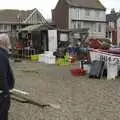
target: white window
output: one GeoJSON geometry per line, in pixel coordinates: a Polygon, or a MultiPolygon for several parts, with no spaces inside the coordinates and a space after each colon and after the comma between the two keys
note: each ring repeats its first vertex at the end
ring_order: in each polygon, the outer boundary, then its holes
{"type": "Polygon", "coordinates": [[[77,18],[79,21],[80,16],[79,18],[79,9],[77,9],[77,18]]]}
{"type": "Polygon", "coordinates": [[[80,15],[79,10],[79,8],[74,8],[72,14],[72,18],[76,20],[79,20],[80,15]]]}
{"type": "Polygon", "coordinates": [[[37,14],[37,20],[40,21],[40,17],[38,13],[37,14]]]}
{"type": "Polygon", "coordinates": [[[96,24],[92,23],[90,23],[90,28],[92,32],[95,32],[96,30],[96,24]]]}
{"type": "Polygon", "coordinates": [[[98,32],[101,32],[101,24],[98,24],[98,32]]]}
{"type": "Polygon", "coordinates": [[[0,30],[3,30],[3,25],[0,25],[0,30]]]}
{"type": "Polygon", "coordinates": [[[72,25],[75,30],[76,27],[76,22],[72,22],[72,25]]]}
{"type": "Polygon", "coordinates": [[[79,22],[77,21],[73,21],[73,23],[72,24],[74,29],[81,27],[79,26],[79,22]]]}
{"type": "Polygon", "coordinates": [[[96,17],[100,17],[100,11],[96,11],[96,17]]]}
{"type": "Polygon", "coordinates": [[[86,10],[85,13],[86,16],[90,16],[90,11],[88,10],[86,10]]]}
{"type": "Polygon", "coordinates": [[[78,22],[78,28],[81,28],[81,22],[78,22]]]}
{"type": "Polygon", "coordinates": [[[4,30],[7,30],[8,28],[8,26],[4,24],[4,30]]]}

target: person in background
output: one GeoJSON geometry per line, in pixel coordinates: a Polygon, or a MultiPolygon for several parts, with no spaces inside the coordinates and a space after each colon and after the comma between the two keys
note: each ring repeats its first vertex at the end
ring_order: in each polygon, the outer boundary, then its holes
{"type": "Polygon", "coordinates": [[[10,42],[9,43],[9,38],[7,34],[0,34],[0,120],[8,120],[8,113],[10,106],[10,95],[9,90],[13,89],[14,85],[14,78],[12,70],[9,62],[8,55],[8,49],[10,42]]]}

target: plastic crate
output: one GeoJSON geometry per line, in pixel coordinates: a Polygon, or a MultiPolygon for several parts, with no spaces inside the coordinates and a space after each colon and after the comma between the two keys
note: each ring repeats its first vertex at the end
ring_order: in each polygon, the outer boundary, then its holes
{"type": "Polygon", "coordinates": [[[75,68],[77,69],[72,69],[71,72],[73,76],[81,76],[86,75],[87,72],[88,71],[80,68],[75,68]]]}
{"type": "Polygon", "coordinates": [[[39,59],[39,55],[31,55],[31,61],[38,61],[39,59]]]}

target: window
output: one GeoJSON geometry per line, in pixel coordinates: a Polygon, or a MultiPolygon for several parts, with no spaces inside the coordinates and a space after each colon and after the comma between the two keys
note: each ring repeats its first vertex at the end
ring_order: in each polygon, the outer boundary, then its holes
{"type": "Polygon", "coordinates": [[[76,29],[77,28],[77,24],[76,23],[78,22],[74,21],[72,23],[72,28],[76,29]]]}
{"type": "Polygon", "coordinates": [[[98,27],[98,32],[101,32],[101,24],[99,24],[98,27]]]}
{"type": "Polygon", "coordinates": [[[88,22],[84,22],[84,28],[90,28],[90,23],[88,22]]]}
{"type": "Polygon", "coordinates": [[[76,28],[76,25],[74,21],[73,26],[73,28],[76,28]]]}
{"type": "Polygon", "coordinates": [[[74,8],[72,12],[72,19],[79,20],[80,18],[80,12],[79,8],[74,8]]]}
{"type": "Polygon", "coordinates": [[[81,24],[82,23],[78,22],[78,28],[81,28],[81,24]]]}
{"type": "Polygon", "coordinates": [[[3,30],[3,25],[0,25],[0,30],[3,30]]]}
{"type": "Polygon", "coordinates": [[[86,10],[85,13],[86,16],[90,16],[90,11],[88,10],[86,10]]]}
{"type": "Polygon", "coordinates": [[[79,19],[80,18],[79,13],[80,13],[79,10],[78,8],[76,12],[77,12],[77,19],[79,19]]]}
{"type": "Polygon", "coordinates": [[[4,30],[7,30],[8,26],[6,25],[4,25],[4,30]]]}
{"type": "Polygon", "coordinates": [[[100,17],[100,11],[96,11],[96,17],[100,17]]]}
{"type": "Polygon", "coordinates": [[[40,21],[40,17],[38,13],[36,14],[37,16],[37,21],[40,21]]]}

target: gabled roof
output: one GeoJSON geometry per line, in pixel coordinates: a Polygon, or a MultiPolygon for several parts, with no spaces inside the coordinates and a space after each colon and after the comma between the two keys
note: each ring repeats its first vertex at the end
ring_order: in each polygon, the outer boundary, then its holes
{"type": "Polygon", "coordinates": [[[28,10],[24,11],[26,10],[20,10],[10,9],[6,9],[4,10],[0,10],[0,23],[16,23],[23,22],[31,13],[32,15],[32,12],[36,9],[28,10]]]}
{"type": "Polygon", "coordinates": [[[66,1],[70,6],[77,7],[89,8],[98,9],[105,10],[106,9],[99,0],[66,0],[66,1]]]}
{"type": "Polygon", "coordinates": [[[120,17],[120,13],[116,12],[116,13],[107,14],[106,17],[106,21],[109,22],[116,22],[116,20],[120,17]]]}

